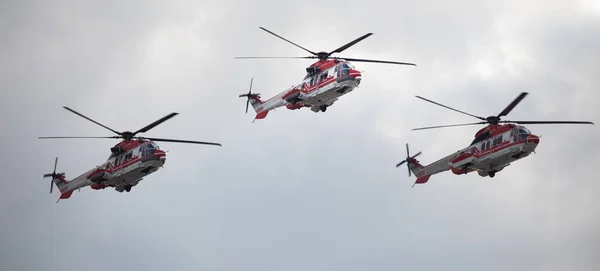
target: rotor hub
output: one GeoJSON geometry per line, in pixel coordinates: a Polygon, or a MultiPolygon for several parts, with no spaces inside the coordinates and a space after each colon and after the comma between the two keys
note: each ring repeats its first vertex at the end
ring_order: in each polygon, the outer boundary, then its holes
{"type": "Polygon", "coordinates": [[[121,134],[123,138],[123,139],[127,140],[131,140],[132,139],[134,135],[133,133],[129,131],[124,131],[126,132],[122,132],[121,134]]]}
{"type": "Polygon", "coordinates": [[[317,56],[319,60],[323,61],[327,59],[329,57],[329,53],[327,52],[319,52],[315,55],[317,56]]]}
{"type": "Polygon", "coordinates": [[[494,125],[499,123],[500,119],[499,117],[495,116],[490,116],[486,118],[486,120],[489,124],[494,125]]]}

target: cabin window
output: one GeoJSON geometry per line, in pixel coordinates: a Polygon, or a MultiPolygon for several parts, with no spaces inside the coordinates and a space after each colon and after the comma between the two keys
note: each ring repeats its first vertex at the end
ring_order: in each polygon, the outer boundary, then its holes
{"type": "Polygon", "coordinates": [[[494,142],[493,144],[494,146],[498,145],[502,143],[502,136],[497,136],[499,137],[494,138],[494,142]]]}
{"type": "Polygon", "coordinates": [[[116,157],[114,163],[115,166],[117,166],[121,164],[122,164],[123,160],[122,162],[124,156],[120,155],[116,157]]]}
{"type": "Polygon", "coordinates": [[[325,81],[327,79],[328,75],[328,73],[326,72],[324,73],[320,76],[320,81],[325,81]]]}
{"type": "Polygon", "coordinates": [[[127,161],[131,159],[133,154],[131,153],[133,152],[129,152],[129,153],[125,155],[124,160],[125,161],[127,161]]]}

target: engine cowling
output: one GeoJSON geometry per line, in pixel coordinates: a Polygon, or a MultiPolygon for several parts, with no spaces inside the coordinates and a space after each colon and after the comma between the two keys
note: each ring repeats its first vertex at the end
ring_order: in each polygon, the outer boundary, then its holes
{"type": "Polygon", "coordinates": [[[106,180],[112,177],[112,174],[103,169],[101,169],[99,168],[88,176],[88,180],[92,181],[90,182],[98,183],[104,180],[106,180]]]}
{"type": "Polygon", "coordinates": [[[291,104],[294,104],[299,102],[300,101],[304,100],[305,96],[300,90],[301,89],[294,89],[292,90],[282,97],[285,101],[291,104]]]}

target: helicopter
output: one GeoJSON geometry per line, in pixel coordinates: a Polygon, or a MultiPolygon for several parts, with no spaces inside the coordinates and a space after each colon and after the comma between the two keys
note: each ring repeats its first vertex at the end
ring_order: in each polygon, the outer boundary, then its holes
{"type": "Polygon", "coordinates": [[[407,162],[409,178],[412,172],[417,177],[415,184],[425,184],[431,176],[449,170],[456,175],[465,174],[475,171],[482,177],[494,178],[495,174],[516,161],[524,158],[535,152],[541,138],[531,132],[522,124],[595,124],[588,121],[509,121],[501,120],[501,117],[506,116],[527,96],[528,92],[523,92],[502,111],[498,115],[485,118],[461,111],[419,96],[415,97],[437,105],[481,120],[481,122],[426,127],[413,129],[412,131],[448,127],[487,124],[487,126],[481,129],[475,134],[475,138],[469,146],[460,150],[426,166],[421,165],[415,158],[421,154],[421,151],[411,157],[407,142],[406,146],[407,158],[396,165],[397,168],[407,162]]]}
{"type": "Polygon", "coordinates": [[[295,110],[308,107],[315,113],[322,112],[326,112],[327,108],[332,105],[342,96],[351,92],[358,87],[362,79],[362,75],[350,61],[359,62],[379,63],[417,66],[413,63],[352,58],[340,58],[330,56],[336,53],[340,53],[345,50],[373,34],[374,33],[368,33],[330,52],[316,52],[309,50],[262,27],[259,28],[289,43],[310,53],[310,56],[298,57],[234,57],[238,59],[275,58],[312,59],[319,59],[315,62],[305,69],[307,73],[301,83],[293,86],[289,88],[277,95],[267,100],[262,100],[259,93],[252,93],[252,86],[253,78],[251,79],[249,92],[238,96],[241,97],[246,97],[246,114],[250,103],[252,105],[256,113],[255,119],[264,119],[270,110],[284,106],[290,110],[295,110]]]}
{"type": "Polygon", "coordinates": [[[57,173],[56,170],[59,157],[55,157],[54,172],[42,175],[45,178],[51,177],[50,190],[50,195],[53,190],[53,182],[59,190],[61,194],[57,202],[61,200],[70,198],[73,192],[89,185],[94,190],[104,189],[108,187],[112,187],[119,192],[130,192],[131,188],[136,185],[145,177],[150,174],[155,172],[165,164],[166,160],[166,152],[159,147],[155,142],[169,142],[199,144],[222,146],[218,143],[158,138],[141,137],[136,135],[140,133],[144,133],[178,114],[174,112],[134,132],[127,131],[123,132],[119,132],[95,121],[67,107],[62,107],[67,110],[96,124],[118,135],[115,136],[101,137],[38,137],[38,139],[83,138],[99,138],[122,139],[122,141],[110,148],[111,153],[106,162],[91,169],[79,176],[69,181],[65,177],[65,172],[57,173]]]}

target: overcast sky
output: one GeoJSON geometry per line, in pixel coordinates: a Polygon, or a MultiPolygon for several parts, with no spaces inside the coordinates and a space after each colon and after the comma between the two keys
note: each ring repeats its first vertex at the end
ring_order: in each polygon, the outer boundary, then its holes
{"type": "Polygon", "coordinates": [[[413,153],[424,151],[419,160],[425,165],[468,145],[479,126],[412,132],[412,127],[469,122],[476,120],[414,98],[417,94],[477,115],[496,115],[523,90],[531,93],[505,120],[586,120],[600,123],[600,48],[600,5],[596,0],[482,1],[268,1],[3,1],[0,5],[0,108],[3,187],[0,191],[0,270],[545,270],[598,270],[600,266],[600,202],[598,125],[530,125],[531,132],[542,136],[537,153],[511,165],[491,179],[473,174],[458,176],[448,172],[433,176],[427,184],[410,188],[415,179],[394,165],[405,156],[404,144],[409,142],[413,153]],[[223,147],[166,143],[160,145],[169,151],[165,168],[146,178],[129,193],[85,188],[57,204],[58,193],[48,194],[49,180],[41,175],[52,171],[54,157],[59,156],[58,169],[72,179],[107,159],[116,140],[37,140],[38,136],[112,136],[109,132],[61,108],[70,107],[119,131],[138,129],[173,111],[180,114],[144,135],[219,142],[223,147]],[[255,78],[253,91],[270,97],[300,81],[310,60],[233,60],[234,56],[303,56],[307,53],[258,29],[260,25],[314,51],[332,50],[370,31],[375,34],[337,56],[415,62],[418,67],[356,63],[364,75],[359,89],[337,101],[326,113],[314,113],[307,109],[292,111],[282,108],[251,124],[254,114],[244,114],[244,100],[236,96],[247,91],[251,76],[255,78]]]}

